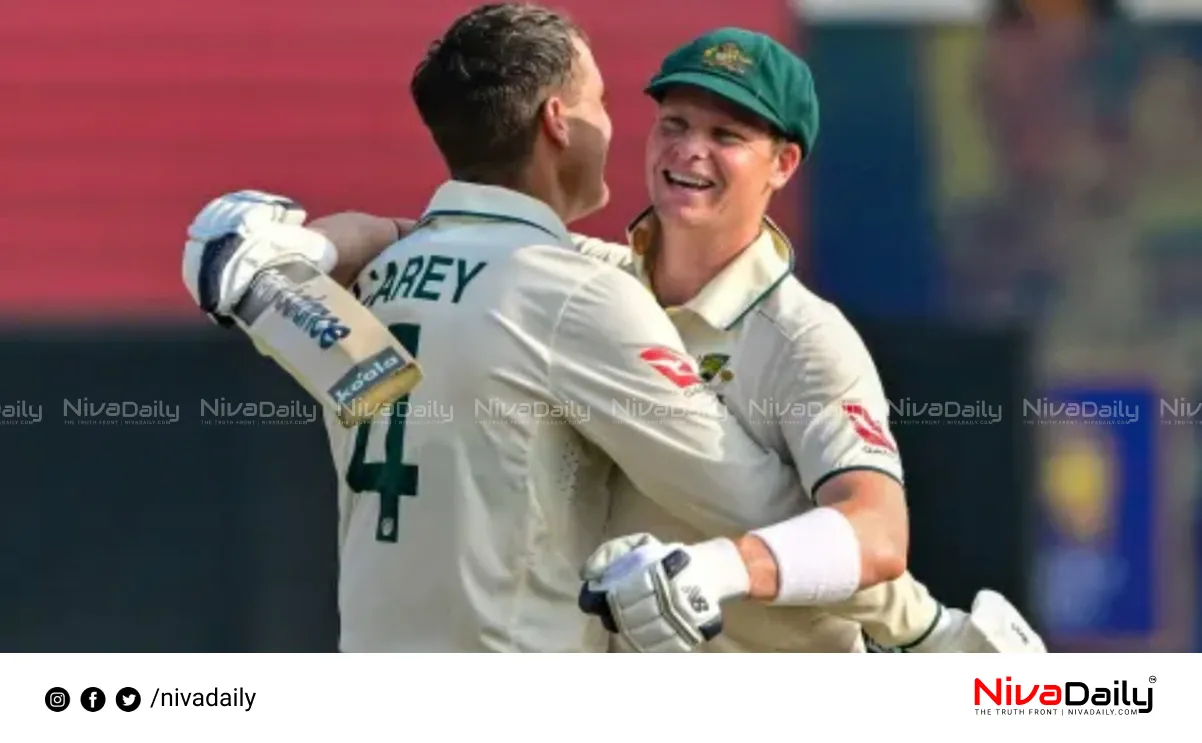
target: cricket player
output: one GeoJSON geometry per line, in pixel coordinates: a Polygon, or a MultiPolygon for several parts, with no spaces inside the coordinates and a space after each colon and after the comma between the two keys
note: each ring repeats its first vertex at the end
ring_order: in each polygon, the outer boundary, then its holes
{"type": "MultiPolygon", "coordinates": [[[[792,276],[788,240],[762,219],[769,195],[785,185],[817,135],[817,104],[805,64],[768,38],[736,29],[704,36],[671,57],[649,90],[661,102],[660,118],[648,147],[648,183],[654,207],[632,230],[634,249],[590,240],[576,240],[585,253],[625,266],[654,288],[693,354],[702,358],[704,375],[760,443],[781,452],[824,506],[810,509],[805,516],[739,540],[709,539],[690,549],[642,535],[613,541],[597,552],[586,569],[594,599],[590,608],[640,650],[692,649],[717,631],[721,601],[745,596],[808,607],[784,610],[745,602],[729,603],[726,635],[705,648],[712,650],[859,650],[861,622],[877,640],[920,650],[1009,651],[1011,636],[985,625],[990,618],[1018,616],[1002,598],[984,591],[972,616],[943,608],[909,575],[881,584],[904,570],[905,520],[900,463],[886,424],[888,410],[873,364],[857,335],[837,311],[804,289],[792,276]],[[707,577],[705,611],[686,616],[646,611],[647,598],[697,598],[694,591],[674,588],[673,579],[707,577]],[[780,81],[780,90],[804,92],[791,109],[783,93],[708,84],[744,74],[758,61],[767,66],[759,75],[780,81]],[[779,565],[834,565],[829,573],[796,576],[779,565]],[[749,104],[761,99],[782,107],[777,114],[749,104]],[[786,558],[781,551],[796,547],[808,550],[786,558]]],[[[613,477],[615,496],[612,529],[650,532],[679,544],[766,524],[709,521],[702,529],[646,496],[626,473],[613,477]]],[[[360,239],[375,230],[375,240],[393,241],[394,225],[356,214],[360,239]]],[[[331,218],[313,226],[348,223],[331,218]]]]}
{"type": "Polygon", "coordinates": [[[810,71],[802,60],[769,37],[739,29],[720,29],[670,53],[645,91],[658,102],[658,114],[647,144],[646,177],[652,206],[630,229],[633,269],[660,298],[715,390],[758,441],[778,451],[796,467],[815,508],[782,522],[749,530],[731,548],[679,520],[651,500],[635,497],[627,480],[617,489],[610,530],[631,533],[603,544],[585,565],[582,604],[637,650],[688,651],[701,645],[703,627],[716,625],[726,603],[728,632],[706,650],[854,650],[861,624],[879,643],[922,650],[1042,651],[1042,643],[1014,608],[995,592],[981,592],[971,615],[944,610],[919,583],[902,570],[907,534],[902,465],[888,426],[889,406],[870,355],[846,317],[795,279],[789,242],[765,217],[768,204],[813,149],[818,129],[818,103],[810,71]],[[869,555],[867,543],[892,547],[893,553],[869,555]]]}
{"type": "MultiPolygon", "coordinates": [[[[760,523],[799,512],[802,495],[794,470],[749,437],[698,377],[679,335],[650,294],[632,275],[577,251],[565,224],[601,208],[609,197],[602,173],[612,130],[603,102],[603,80],[581,32],[565,18],[534,5],[494,5],[464,14],[430,49],[411,81],[412,96],[453,177],[435,192],[416,231],[375,258],[356,284],[363,302],[422,360],[426,378],[403,404],[350,432],[326,418],[339,481],[341,650],[347,651],[605,651],[609,639],[597,622],[578,609],[580,565],[602,541],[611,501],[608,480],[616,464],[639,489],[693,522],[760,523]],[[670,420],[651,426],[629,409],[663,410],[670,420]]],[[[185,279],[197,299],[203,292],[218,310],[235,302],[266,252],[289,249],[257,235],[248,193],[236,205],[219,201],[197,216],[185,254],[185,279]],[[214,256],[222,213],[244,215],[239,252],[214,256]]],[[[287,208],[267,200],[268,222],[287,208]]]]}

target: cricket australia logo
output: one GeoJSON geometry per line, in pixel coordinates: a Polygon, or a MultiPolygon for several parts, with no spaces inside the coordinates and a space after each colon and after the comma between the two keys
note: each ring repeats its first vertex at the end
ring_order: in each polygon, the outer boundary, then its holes
{"type": "Polygon", "coordinates": [[[749,57],[733,42],[727,42],[708,49],[703,53],[703,63],[709,66],[718,67],[741,76],[753,64],[753,60],[749,57]]]}
{"type": "Polygon", "coordinates": [[[725,403],[724,388],[734,377],[734,373],[729,369],[730,355],[720,353],[709,353],[701,356],[698,361],[701,379],[714,394],[718,397],[721,402],[725,403]]]}
{"type": "Polygon", "coordinates": [[[699,360],[699,368],[702,379],[707,383],[711,382],[716,378],[726,381],[733,377],[732,373],[725,369],[729,362],[730,358],[729,354],[722,354],[714,353],[701,356],[699,360]]]}

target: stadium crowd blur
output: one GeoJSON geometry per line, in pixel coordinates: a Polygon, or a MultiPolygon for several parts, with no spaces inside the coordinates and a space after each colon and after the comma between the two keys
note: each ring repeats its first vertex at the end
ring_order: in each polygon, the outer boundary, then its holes
{"type": "MultiPolygon", "coordinates": [[[[1202,648],[1202,620],[1194,605],[1202,585],[1202,236],[1202,0],[1164,4],[1054,0],[1013,0],[991,6],[950,0],[743,0],[694,0],[685,15],[674,0],[558,1],[589,30],[612,95],[617,134],[610,166],[613,205],[581,229],[613,237],[642,205],[641,149],[647,106],[638,91],[664,51],[696,32],[719,25],[745,25],[794,43],[814,69],[823,112],[817,149],[797,189],[773,213],[794,237],[801,278],[859,320],[1023,335],[1023,399],[1094,401],[1140,410],[1137,419],[1022,421],[1013,430],[1034,452],[1021,534],[1024,603],[1054,650],[1194,651],[1202,648]]],[[[407,100],[406,77],[428,40],[471,2],[324,0],[301,8],[279,0],[248,6],[225,0],[206,5],[140,1],[103,12],[83,0],[59,0],[55,9],[25,3],[0,28],[0,306],[7,319],[3,404],[44,403],[45,421],[0,427],[9,461],[0,491],[13,518],[0,519],[0,650],[308,650],[332,648],[332,501],[319,430],[188,429],[189,434],[60,425],[62,397],[146,394],[171,400],[227,392],[214,379],[280,375],[194,316],[179,278],[179,251],[190,214],[219,192],[253,186],[296,196],[315,214],[350,208],[415,215],[444,173],[407,100]],[[285,483],[263,471],[235,497],[237,438],[261,446],[312,446],[313,457],[285,483]],[[238,29],[215,23],[217,5],[250,17],[238,29]],[[171,446],[198,451],[189,473],[171,456],[171,446]],[[297,613],[318,610],[323,618],[298,630],[297,613]],[[191,383],[170,388],[168,376],[185,367],[191,383]],[[79,381],[91,373],[115,381],[94,389],[79,381]]],[[[928,421],[901,409],[895,422],[904,456],[939,464],[940,452],[907,450],[907,428],[955,425],[970,451],[988,421],[928,421]]],[[[935,529],[936,507],[919,512],[929,531],[991,528],[971,520],[973,491],[966,490],[966,512],[935,529]]],[[[923,361],[935,377],[962,352],[946,346],[923,361]]],[[[285,381],[276,387],[229,388],[228,393],[298,395],[285,381]]],[[[1002,414],[1012,424],[1026,411],[1007,397],[1002,414]]]]}
{"type": "MultiPolygon", "coordinates": [[[[1033,331],[1036,377],[1048,386],[1111,388],[1145,387],[1196,404],[1202,385],[1202,308],[1197,290],[1202,278],[1202,27],[1126,20],[1080,23],[1060,19],[1031,23],[1029,17],[1003,20],[980,41],[975,90],[978,120],[953,133],[955,113],[936,126],[955,143],[944,166],[940,230],[945,239],[949,312],[979,322],[1018,322],[1033,331]]],[[[1147,488],[1123,489],[1121,468],[1140,468],[1137,455],[1117,453],[1107,426],[1053,428],[1044,432],[1043,515],[1057,536],[1046,541],[1035,579],[1043,621],[1071,633],[1084,630],[1121,634],[1124,611],[1113,604],[1131,583],[1129,553],[1143,549],[1160,555],[1141,580],[1183,597],[1192,587],[1180,578],[1195,570],[1196,559],[1172,523],[1197,518],[1198,416],[1161,410],[1144,424],[1158,427],[1147,488]],[[1134,498],[1148,498],[1149,536],[1120,547],[1119,524],[1134,498]]],[[[1184,598],[1153,600],[1149,618],[1187,611],[1184,598]]],[[[948,48],[968,41],[943,37],[948,48]]]]}

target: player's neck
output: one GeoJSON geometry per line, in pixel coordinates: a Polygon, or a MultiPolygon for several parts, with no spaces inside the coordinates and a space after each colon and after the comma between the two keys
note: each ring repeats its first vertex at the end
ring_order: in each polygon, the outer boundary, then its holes
{"type": "Polygon", "coordinates": [[[535,167],[530,167],[522,175],[517,189],[547,204],[566,225],[575,217],[572,212],[574,202],[553,172],[535,167]]]}
{"type": "Polygon", "coordinates": [[[572,211],[574,202],[554,174],[547,169],[538,167],[534,163],[520,172],[504,176],[491,174],[487,177],[480,177],[465,175],[453,175],[457,179],[505,188],[530,196],[546,204],[567,224],[573,217],[572,211]]]}
{"type": "Polygon", "coordinates": [[[763,226],[757,221],[726,230],[717,231],[703,228],[687,228],[666,224],[661,225],[652,274],[654,292],[663,306],[678,306],[686,303],[694,297],[757,238],[763,226]]]}

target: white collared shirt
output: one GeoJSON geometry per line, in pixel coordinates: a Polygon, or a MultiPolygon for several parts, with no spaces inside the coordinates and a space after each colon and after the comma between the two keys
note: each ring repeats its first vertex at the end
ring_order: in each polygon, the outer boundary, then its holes
{"type": "MultiPolygon", "coordinates": [[[[769,222],[761,235],[685,305],[666,309],[689,351],[697,360],[710,388],[719,394],[733,415],[759,443],[780,453],[797,471],[807,494],[796,501],[794,515],[814,506],[810,495],[829,477],[853,469],[874,469],[902,481],[901,461],[888,426],[889,407],[874,364],[857,331],[835,306],[812,293],[792,274],[791,249],[786,238],[769,222]]],[[[724,634],[704,647],[709,651],[844,651],[861,649],[859,625],[833,616],[819,608],[770,607],[750,602],[734,602],[725,607],[724,634]]],[[[664,541],[692,543],[721,534],[732,537],[777,520],[766,512],[751,520],[698,529],[650,499],[628,477],[616,472],[611,485],[614,495],[610,536],[648,531],[664,541]]],[[[646,212],[631,229],[631,247],[575,236],[581,252],[625,268],[651,284],[643,258],[647,255],[649,216],[646,212]]]]}
{"type": "Polygon", "coordinates": [[[564,225],[545,204],[508,189],[449,182],[436,192],[417,231],[387,249],[362,272],[353,290],[416,353],[426,377],[394,416],[380,415],[368,428],[347,432],[328,422],[340,486],[340,603],[343,651],[601,651],[608,642],[598,623],[577,609],[580,566],[603,539],[611,499],[607,484],[615,464],[645,493],[697,525],[743,520],[767,512],[781,518],[791,513],[801,491],[794,470],[749,437],[703,384],[675,329],[645,287],[629,273],[578,253],[564,225]]]}

